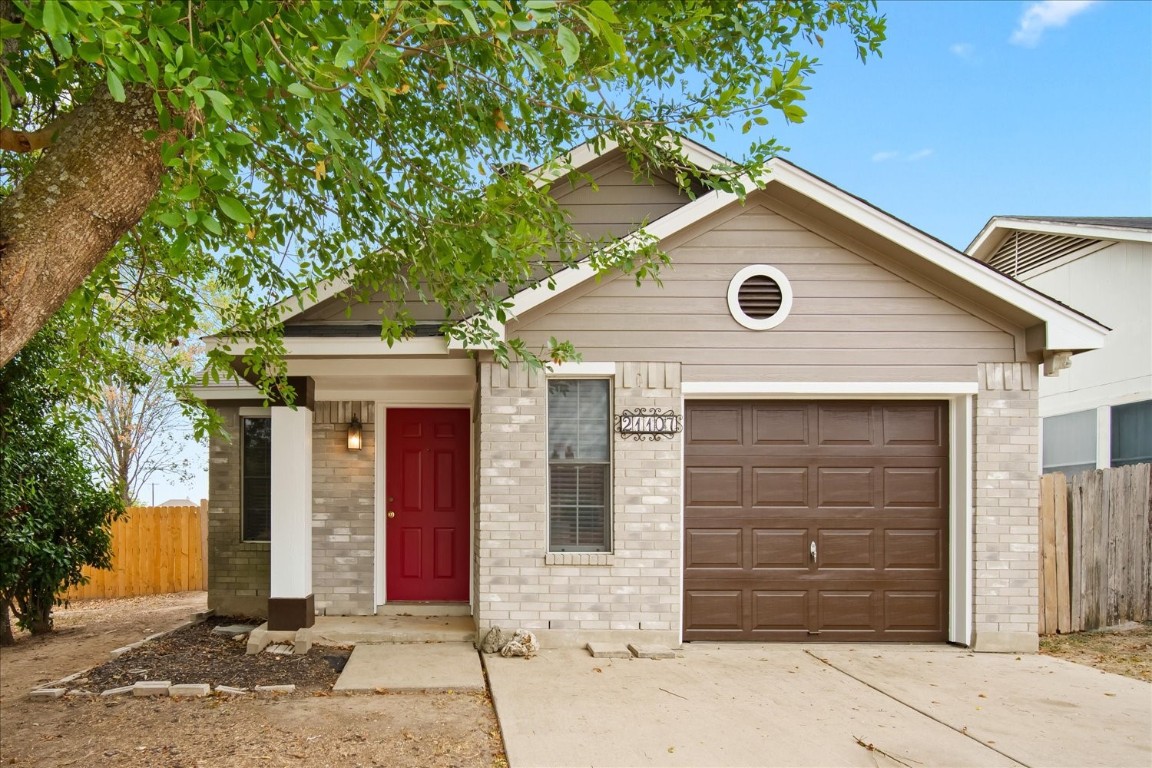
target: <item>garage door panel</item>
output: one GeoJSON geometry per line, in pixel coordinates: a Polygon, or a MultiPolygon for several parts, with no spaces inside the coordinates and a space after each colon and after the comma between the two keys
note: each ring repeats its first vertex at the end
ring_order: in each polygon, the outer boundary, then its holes
{"type": "Polygon", "coordinates": [[[884,596],[884,613],[885,619],[884,630],[889,631],[908,631],[925,632],[942,631],[944,627],[944,608],[945,594],[938,590],[910,591],[888,590],[884,596]]]}
{"type": "Polygon", "coordinates": [[[809,432],[809,409],[802,405],[791,407],[753,408],[751,412],[752,418],[752,444],[759,447],[807,445],[809,432]]]}
{"type": "Polygon", "coordinates": [[[685,452],[685,640],[944,641],[947,629],[948,438],[946,404],[935,402],[741,402],[691,403],[686,405],[685,452]],[[718,413],[727,415],[727,424],[706,431],[689,427],[718,413]],[[809,553],[812,542],[818,545],[815,562],[809,553]],[[736,411],[741,425],[737,441],[736,411]]]}
{"type": "Polygon", "coordinates": [[[817,507],[872,507],[874,503],[874,494],[876,489],[877,473],[874,467],[819,467],[817,474],[817,507]]]}
{"type": "Polygon", "coordinates": [[[705,445],[741,445],[743,441],[743,410],[739,404],[713,404],[708,406],[694,409],[694,417],[687,427],[686,440],[694,444],[705,445]]]}
{"type": "Polygon", "coordinates": [[[698,630],[729,632],[739,633],[744,631],[745,619],[743,607],[743,592],[739,590],[690,590],[685,593],[685,625],[698,630]]]}
{"type": "Polygon", "coordinates": [[[686,469],[685,478],[686,503],[693,506],[723,506],[742,507],[743,467],[694,467],[686,469]]]}
{"type": "Polygon", "coordinates": [[[883,433],[885,446],[908,446],[912,445],[937,447],[941,448],[945,447],[944,436],[945,429],[941,416],[942,412],[940,408],[934,406],[916,407],[905,407],[900,408],[888,407],[883,408],[883,433]]]}
{"type": "Polygon", "coordinates": [[[818,405],[817,410],[817,444],[824,446],[868,446],[873,444],[874,440],[873,409],[872,405],[818,405]]]}
{"type": "Polygon", "coordinates": [[[875,546],[875,532],[871,528],[852,530],[819,530],[816,537],[818,566],[822,569],[863,569],[872,570],[876,567],[875,546]]]}
{"type": "Polygon", "coordinates": [[[874,626],[876,594],[875,590],[866,589],[856,590],[841,590],[830,589],[817,591],[817,620],[816,629],[821,632],[828,630],[872,630],[874,626]]]}
{"type": "Polygon", "coordinates": [[[809,589],[798,590],[754,590],[751,597],[752,613],[751,630],[795,630],[802,631],[806,634],[810,619],[809,589]]]}
{"type": "Polygon", "coordinates": [[[889,529],[884,531],[884,569],[943,571],[945,558],[942,532],[938,529],[919,530],[913,529],[889,529]]]}
{"type": "Polygon", "coordinates": [[[809,538],[807,529],[754,529],[753,534],[752,561],[751,566],[755,569],[807,569],[809,564],[809,538]]]}
{"type": "Polygon", "coordinates": [[[743,531],[738,528],[732,529],[713,528],[709,529],[694,529],[687,532],[685,545],[686,564],[688,568],[740,568],[742,564],[743,544],[743,531]]]}
{"type": "Polygon", "coordinates": [[[751,507],[807,507],[809,503],[809,471],[807,467],[753,467],[752,472],[753,482],[751,507]]]}
{"type": "Polygon", "coordinates": [[[885,467],[883,471],[883,504],[884,508],[905,507],[922,507],[939,508],[942,504],[942,495],[943,491],[942,472],[939,467],[885,467]]]}

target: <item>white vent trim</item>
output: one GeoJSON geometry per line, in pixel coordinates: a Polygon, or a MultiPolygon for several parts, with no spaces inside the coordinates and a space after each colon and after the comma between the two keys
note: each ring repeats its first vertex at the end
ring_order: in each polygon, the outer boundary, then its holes
{"type": "Polygon", "coordinates": [[[761,331],[776,327],[785,320],[790,312],[793,301],[793,293],[791,285],[786,276],[778,269],[768,265],[759,264],[745,267],[737,272],[730,282],[727,293],[727,303],[732,317],[741,325],[751,330],[761,331]],[[779,286],[781,293],[781,301],[778,311],[770,317],[761,319],[753,318],[745,313],[739,303],[739,290],[748,279],[758,275],[772,279],[779,286]]]}

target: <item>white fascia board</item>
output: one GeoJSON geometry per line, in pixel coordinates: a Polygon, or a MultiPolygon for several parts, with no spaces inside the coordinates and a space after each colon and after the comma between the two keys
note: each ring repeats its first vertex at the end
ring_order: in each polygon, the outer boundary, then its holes
{"type": "Polygon", "coordinates": [[[565,377],[607,377],[614,376],[616,372],[616,362],[565,362],[551,365],[546,372],[548,376],[565,377]]]}
{"type": "MultiPolygon", "coordinates": [[[[423,337],[400,340],[389,346],[387,342],[378,338],[354,337],[290,337],[283,339],[287,357],[429,356],[447,355],[450,349],[444,337],[423,337]]],[[[240,356],[253,346],[250,341],[243,340],[232,340],[230,354],[240,356]]],[[[224,337],[207,341],[211,348],[221,347],[230,340],[224,337]]]]}
{"type": "Polygon", "coordinates": [[[1015,231],[1097,239],[1118,240],[1152,243],[1152,230],[1110,226],[1101,224],[1062,222],[1039,219],[1019,219],[1010,217],[996,216],[990,220],[965,250],[967,254],[982,261],[986,260],[994,248],[999,245],[1003,234],[1015,231]]]}
{"type": "Polygon", "coordinates": [[[204,386],[194,386],[189,388],[189,392],[194,396],[206,402],[217,400],[258,399],[263,399],[264,395],[253,385],[245,381],[230,380],[204,386]]]}
{"type": "Polygon", "coordinates": [[[795,396],[860,397],[880,398],[887,397],[947,397],[978,394],[978,384],[973,382],[759,382],[682,382],[681,389],[685,398],[743,398],[795,396]]]}
{"type": "MultiPolygon", "coordinates": [[[[589,164],[619,148],[618,142],[606,138],[601,149],[596,149],[594,140],[586,142],[561,155],[555,159],[540,165],[528,172],[528,176],[535,176],[535,186],[540,187],[546,186],[573,171],[578,171],[589,164]]],[[[703,171],[708,171],[717,165],[731,163],[727,158],[692,140],[681,136],[679,141],[687,159],[703,171]]]]}
{"type": "Polygon", "coordinates": [[[1047,325],[1046,350],[1088,350],[1103,347],[1106,328],[1045,296],[981,264],[968,259],[929,236],[791,165],[773,160],[770,164],[771,172],[769,183],[783,184],[844,217],[861,225],[969,283],[993,295],[1001,297],[1047,325]]]}

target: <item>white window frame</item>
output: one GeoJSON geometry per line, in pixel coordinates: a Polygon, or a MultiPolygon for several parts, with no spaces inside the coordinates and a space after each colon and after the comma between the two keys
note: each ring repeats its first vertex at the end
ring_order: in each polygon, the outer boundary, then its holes
{"type": "Polygon", "coordinates": [[[557,363],[546,378],[545,393],[545,454],[551,442],[549,427],[549,412],[551,405],[549,390],[551,381],[574,380],[601,380],[606,382],[608,390],[607,411],[608,449],[606,502],[606,516],[607,546],[603,549],[591,550],[553,549],[551,537],[552,520],[551,495],[551,458],[546,455],[545,460],[547,469],[545,477],[546,511],[545,551],[550,558],[556,558],[560,562],[566,562],[568,558],[590,557],[600,557],[613,554],[616,540],[615,521],[615,444],[613,426],[615,378],[616,368],[615,363],[581,363],[557,363]]]}

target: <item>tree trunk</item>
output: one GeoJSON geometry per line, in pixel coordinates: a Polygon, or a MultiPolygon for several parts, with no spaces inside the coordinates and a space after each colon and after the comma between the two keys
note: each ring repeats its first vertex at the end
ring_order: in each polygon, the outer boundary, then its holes
{"type": "Polygon", "coordinates": [[[35,636],[51,633],[53,629],[52,609],[54,600],[52,595],[45,599],[38,599],[31,605],[25,618],[25,625],[30,633],[35,636]]]}
{"type": "Polygon", "coordinates": [[[10,646],[15,644],[15,637],[12,629],[11,616],[7,598],[0,597],[0,646],[10,646]]]}
{"type": "Polygon", "coordinates": [[[160,139],[148,141],[144,133],[160,129],[150,90],[137,86],[128,89],[125,102],[117,104],[105,90],[75,109],[28,176],[0,206],[0,366],[12,358],[104,258],[126,232],[138,222],[159,189],[164,171],[160,139]]]}

